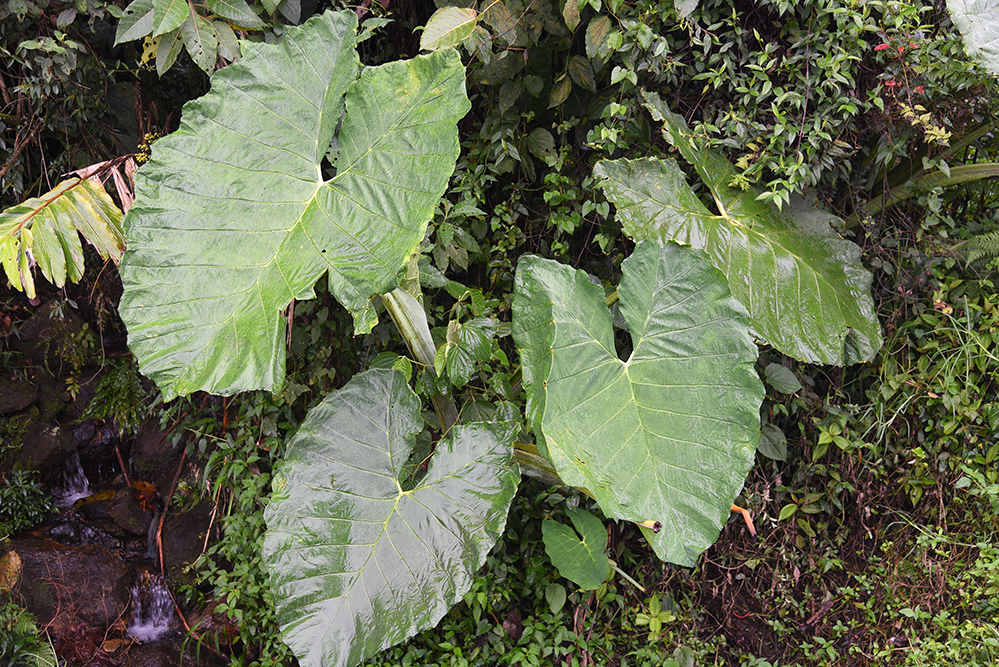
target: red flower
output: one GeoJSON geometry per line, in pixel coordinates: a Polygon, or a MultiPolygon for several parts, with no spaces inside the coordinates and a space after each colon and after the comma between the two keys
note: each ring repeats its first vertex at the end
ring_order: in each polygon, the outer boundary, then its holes
{"type": "Polygon", "coordinates": [[[890,45],[886,43],[881,43],[883,44],[880,44],[875,47],[875,51],[881,51],[890,48],[890,45]]]}

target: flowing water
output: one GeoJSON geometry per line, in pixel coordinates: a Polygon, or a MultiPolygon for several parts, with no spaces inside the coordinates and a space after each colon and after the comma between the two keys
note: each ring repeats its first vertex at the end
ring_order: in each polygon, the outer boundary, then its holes
{"type": "Polygon", "coordinates": [[[53,495],[58,505],[62,507],[68,507],[78,500],[91,494],[89,481],[83,469],[78,453],[74,451],[72,455],[67,461],[66,467],[63,473],[63,481],[62,488],[55,491],[53,495]]]}
{"type": "Polygon", "coordinates": [[[142,572],[131,589],[133,605],[133,619],[127,631],[129,635],[143,642],[152,642],[171,632],[171,624],[174,614],[173,602],[161,576],[142,572]]]}

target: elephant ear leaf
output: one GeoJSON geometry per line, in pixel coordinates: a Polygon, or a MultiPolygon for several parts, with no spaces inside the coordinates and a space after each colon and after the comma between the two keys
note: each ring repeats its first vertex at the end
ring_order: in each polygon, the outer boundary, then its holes
{"type": "Polygon", "coordinates": [[[512,332],[521,355],[533,432],[563,481],[569,485],[586,488],[595,497],[606,516],[639,522],[659,522],[662,530],[645,533],[660,559],[691,566],[702,551],[714,543],[751,466],[760,434],[759,411],[764,392],[753,366],[759,354],[749,334],[745,309],[731,297],[724,278],[702,251],[643,240],[623,265],[623,277],[618,290],[621,311],[632,338],[632,352],[625,362],[617,356],[611,315],[601,287],[591,283],[584,272],[538,257],[522,257],[517,269],[512,332]]]}
{"type": "Polygon", "coordinates": [[[594,167],[606,196],[615,204],[625,232],[634,239],[672,240],[704,249],[728,279],[733,295],[748,309],[754,334],[789,356],[812,363],[844,365],[871,360],[881,347],[880,328],[870,293],[871,275],[861,264],[859,247],[839,237],[831,227],[840,220],[797,197],[781,210],[772,203],[757,200],[758,188],[741,189],[730,185],[738,172],[722,155],[698,147],[682,118],[670,112],[656,94],[644,93],[652,117],[664,123],[664,135],[692,165],[713,196],[717,213],[702,204],[674,160],[651,159],[602,161],[594,167]]]}
{"type": "Polygon", "coordinates": [[[397,370],[381,369],[362,372],[308,414],[274,475],[274,497],[264,513],[268,528],[263,549],[284,638],[304,667],[338,667],[354,665],[436,623],[471,587],[473,578],[505,526],[507,513],[519,480],[519,471],[510,463],[515,422],[477,423],[455,427],[452,440],[439,442],[425,476],[407,491],[399,481],[422,426],[420,402],[397,370]]]}
{"type": "Polygon", "coordinates": [[[999,74],[999,5],[993,0],[948,0],[947,5],[953,22],[962,35],[966,53],[979,61],[994,74],[999,74]]]}
{"type": "Polygon", "coordinates": [[[369,331],[377,319],[369,298],[393,289],[408,256],[416,249],[453,170],[458,151],[456,123],[470,107],[464,91],[464,68],[453,49],[365,69],[360,77],[353,12],[318,15],[300,27],[289,27],[281,43],[252,45],[240,61],[214,74],[210,93],[185,106],[180,130],[154,143],[152,160],[137,172],[137,198],[124,223],[131,250],[124,257],[121,270],[125,291],[119,308],[143,372],[157,382],[167,399],[199,389],[223,395],[256,388],[279,389],[284,377],[283,310],[292,299],[311,299],[315,282],[326,272],[332,293],[354,316],[355,332],[369,331]]]}

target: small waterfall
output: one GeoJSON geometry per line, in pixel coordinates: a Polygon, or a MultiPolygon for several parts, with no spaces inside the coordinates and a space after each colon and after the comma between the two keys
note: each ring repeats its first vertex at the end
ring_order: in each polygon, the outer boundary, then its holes
{"type": "Polygon", "coordinates": [[[143,571],[131,589],[133,605],[133,619],[127,630],[129,635],[143,642],[151,642],[170,632],[174,612],[172,599],[162,577],[143,571]]]}
{"type": "Polygon", "coordinates": [[[55,491],[53,495],[58,505],[62,507],[68,507],[78,500],[91,494],[89,482],[82,467],[78,452],[75,451],[67,461],[66,467],[63,473],[63,484],[61,489],[55,491]]]}

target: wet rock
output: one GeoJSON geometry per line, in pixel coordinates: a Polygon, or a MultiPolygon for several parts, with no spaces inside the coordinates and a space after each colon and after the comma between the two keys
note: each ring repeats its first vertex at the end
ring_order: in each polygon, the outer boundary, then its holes
{"type": "Polygon", "coordinates": [[[38,307],[33,315],[19,327],[19,338],[14,341],[14,345],[24,356],[37,362],[47,363],[52,370],[56,371],[64,365],[65,357],[72,358],[79,346],[79,338],[87,334],[87,325],[65,301],[52,300],[38,307]]]}
{"type": "Polygon", "coordinates": [[[19,458],[19,466],[24,469],[47,471],[57,467],[61,467],[69,456],[75,451],[75,443],[70,432],[57,425],[36,422],[28,425],[21,438],[22,442],[19,458]]]}
{"type": "Polygon", "coordinates": [[[37,396],[37,391],[35,387],[28,383],[4,378],[0,378],[0,413],[7,413],[19,411],[24,409],[31,405],[35,400],[37,396]]]}
{"type": "Polygon", "coordinates": [[[153,515],[153,511],[144,507],[136,498],[131,487],[127,487],[118,491],[108,505],[108,513],[117,525],[130,534],[143,536],[147,535],[153,515]]]}
{"type": "Polygon", "coordinates": [[[34,405],[38,408],[37,421],[46,422],[54,421],[62,413],[65,406],[65,401],[68,397],[64,390],[64,384],[54,376],[44,370],[34,373],[33,380],[37,389],[37,397],[34,405]]]}
{"type": "Polygon", "coordinates": [[[145,475],[151,475],[159,468],[168,462],[176,455],[180,453],[180,444],[175,446],[165,430],[161,429],[159,419],[153,418],[146,421],[137,433],[132,449],[132,460],[137,469],[145,475]]]}
{"type": "Polygon", "coordinates": [[[174,589],[181,584],[189,584],[193,582],[193,574],[183,572],[184,566],[195,561],[201,554],[205,546],[207,533],[212,523],[212,512],[214,507],[212,503],[204,503],[191,510],[177,515],[169,516],[164,526],[162,536],[163,558],[169,586],[174,589]]]}
{"type": "Polygon", "coordinates": [[[116,444],[120,444],[117,427],[103,420],[87,419],[72,431],[78,445],[82,461],[90,463],[113,462],[117,465],[117,459],[114,450],[116,444]]]}
{"type": "Polygon", "coordinates": [[[134,576],[115,554],[101,545],[67,546],[51,540],[35,538],[28,538],[21,540],[13,540],[12,548],[19,554],[22,564],[21,594],[27,610],[38,617],[40,625],[52,623],[59,627],[70,627],[78,623],[105,628],[110,627],[126,616],[131,599],[129,588],[134,576]]]}
{"type": "Polygon", "coordinates": [[[82,537],[80,527],[75,524],[67,522],[54,526],[47,531],[46,535],[51,539],[65,545],[76,546],[80,545],[82,541],[82,537]]]}
{"type": "Polygon", "coordinates": [[[147,644],[137,644],[130,646],[124,651],[119,663],[123,667],[162,667],[166,666],[191,667],[222,667],[228,664],[228,660],[214,654],[205,645],[197,652],[191,643],[182,651],[182,639],[168,641],[159,641],[147,644]]]}

